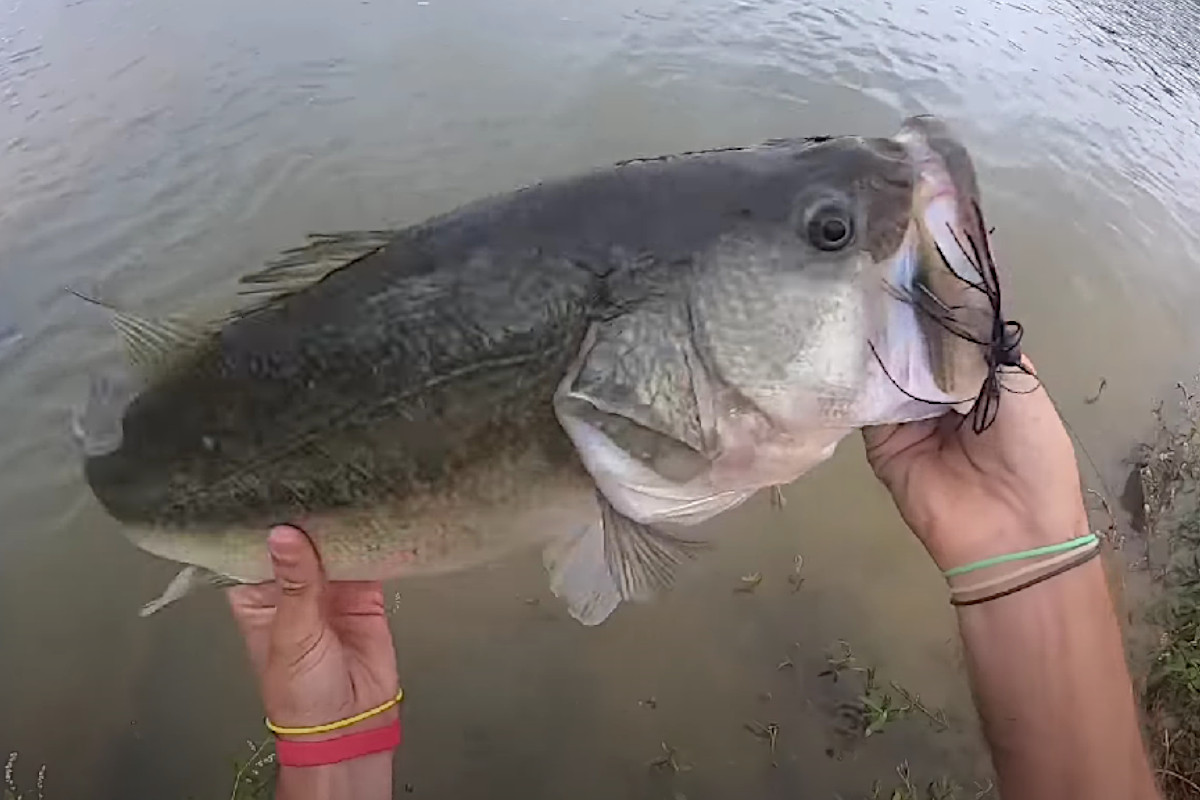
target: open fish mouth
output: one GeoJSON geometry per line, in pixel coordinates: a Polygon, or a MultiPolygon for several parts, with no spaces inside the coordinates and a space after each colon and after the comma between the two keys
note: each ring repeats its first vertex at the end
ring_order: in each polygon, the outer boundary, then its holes
{"type": "Polygon", "coordinates": [[[983,431],[994,419],[1001,387],[998,373],[1002,367],[1022,368],[1020,351],[1021,325],[1004,318],[1000,283],[987,229],[983,220],[975,176],[965,149],[940,120],[925,115],[908,119],[894,139],[907,148],[919,176],[914,189],[913,222],[916,239],[915,272],[902,290],[889,286],[892,295],[913,306],[925,335],[932,376],[941,394],[960,399],[968,387],[972,396],[960,401],[931,399],[927,402],[949,404],[968,414],[976,431],[983,431]]]}

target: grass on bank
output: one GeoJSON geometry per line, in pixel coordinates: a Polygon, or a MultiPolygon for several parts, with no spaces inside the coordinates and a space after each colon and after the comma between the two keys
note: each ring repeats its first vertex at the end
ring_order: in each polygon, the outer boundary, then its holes
{"type": "Polygon", "coordinates": [[[1148,621],[1158,629],[1153,656],[1142,686],[1141,697],[1148,742],[1160,784],[1169,800],[1200,800],[1200,506],[1200,403],[1194,390],[1180,384],[1177,403],[1156,409],[1156,437],[1136,452],[1137,484],[1140,489],[1148,555],[1146,566],[1159,588],[1148,621]]]}

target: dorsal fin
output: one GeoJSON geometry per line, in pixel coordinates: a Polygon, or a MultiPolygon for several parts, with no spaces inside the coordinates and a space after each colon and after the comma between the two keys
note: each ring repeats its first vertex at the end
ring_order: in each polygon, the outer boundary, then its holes
{"type": "Polygon", "coordinates": [[[111,324],[118,334],[129,360],[147,380],[153,380],[185,360],[212,338],[213,327],[179,316],[156,318],[146,317],[127,311],[68,287],[69,293],[85,301],[103,308],[111,314],[111,324]]]}
{"type": "Polygon", "coordinates": [[[238,315],[243,315],[302,290],[385,246],[397,233],[393,230],[365,230],[322,234],[309,234],[307,244],[285,251],[259,271],[243,276],[240,280],[239,295],[254,297],[250,307],[239,309],[238,315]]]}

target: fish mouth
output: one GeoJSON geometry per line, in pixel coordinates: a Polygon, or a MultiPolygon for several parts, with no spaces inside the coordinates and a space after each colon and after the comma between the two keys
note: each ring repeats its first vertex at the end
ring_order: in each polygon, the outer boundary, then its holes
{"type": "Polygon", "coordinates": [[[914,216],[923,244],[937,251],[939,257],[933,266],[948,271],[967,287],[978,286],[985,281],[985,256],[988,249],[987,235],[979,208],[979,195],[973,166],[964,147],[940,120],[928,115],[908,119],[895,138],[908,150],[917,172],[914,194],[914,216]]]}
{"type": "Polygon", "coordinates": [[[927,345],[932,375],[939,389],[949,396],[974,398],[989,373],[988,352],[994,338],[999,311],[999,293],[987,233],[981,214],[975,172],[966,149],[940,120],[928,115],[907,119],[894,139],[907,149],[916,174],[911,225],[917,250],[916,265],[907,294],[915,308],[927,345]]]}

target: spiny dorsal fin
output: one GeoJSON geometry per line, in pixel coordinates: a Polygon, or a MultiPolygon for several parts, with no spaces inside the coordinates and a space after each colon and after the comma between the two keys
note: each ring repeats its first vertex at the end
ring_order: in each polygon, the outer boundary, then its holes
{"type": "Polygon", "coordinates": [[[395,237],[396,230],[366,230],[323,234],[310,234],[305,245],[285,251],[259,271],[243,276],[240,280],[240,296],[254,296],[254,303],[248,308],[238,310],[241,315],[279,300],[304,289],[381,248],[395,237]]]}
{"type": "Polygon", "coordinates": [[[193,354],[212,338],[213,327],[178,316],[159,318],[142,317],[68,287],[68,292],[81,299],[105,309],[112,315],[111,323],[120,338],[130,362],[148,379],[159,377],[193,354]]]}

